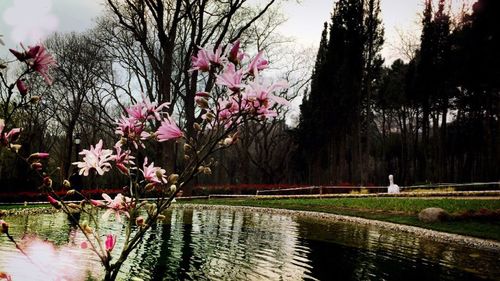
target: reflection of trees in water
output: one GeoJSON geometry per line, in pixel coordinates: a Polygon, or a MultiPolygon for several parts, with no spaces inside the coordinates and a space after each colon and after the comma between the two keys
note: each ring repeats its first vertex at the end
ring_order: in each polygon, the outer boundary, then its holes
{"type": "Polygon", "coordinates": [[[494,268],[499,260],[493,252],[475,250],[467,247],[433,241],[429,239],[418,237],[413,234],[374,227],[316,219],[298,218],[300,236],[304,238],[303,243],[311,248],[311,252],[308,256],[314,268],[313,275],[321,280],[328,280],[332,278],[331,272],[336,272],[335,278],[341,280],[467,280],[477,280],[481,277],[495,279],[495,273],[498,273],[498,268],[494,268]],[[477,252],[485,254],[482,258],[484,262],[477,262],[474,257],[478,259],[477,252]],[[471,268],[475,271],[474,275],[470,274],[471,268]]]}
{"type": "MultiPolygon", "coordinates": [[[[498,274],[498,253],[484,250],[478,250],[416,237],[412,234],[345,223],[333,223],[322,220],[263,213],[221,210],[193,210],[176,208],[169,212],[164,223],[159,223],[146,233],[144,240],[124,266],[119,278],[126,279],[134,276],[149,280],[212,280],[216,279],[233,280],[330,280],[334,279],[349,280],[399,280],[450,279],[475,280],[479,277],[495,279],[498,274]],[[462,270],[476,271],[471,274],[462,270]]],[[[76,266],[98,271],[102,268],[92,251],[79,249],[79,245],[85,239],[79,230],[74,229],[64,214],[9,216],[12,234],[19,239],[27,234],[34,234],[52,241],[61,246],[68,245],[78,254],[80,262],[76,266]]],[[[123,224],[99,221],[99,225],[90,224],[100,228],[102,233],[115,233],[123,240],[123,224]]],[[[0,235],[0,270],[8,253],[16,250],[0,235]]],[[[82,214],[81,221],[89,221],[88,215],[82,214]]]]}
{"type": "Polygon", "coordinates": [[[144,241],[134,255],[131,261],[132,266],[126,266],[121,274],[127,276],[135,276],[151,280],[210,280],[215,279],[238,280],[260,280],[264,279],[275,280],[281,279],[290,280],[301,280],[308,275],[307,255],[308,249],[300,246],[297,236],[296,224],[290,217],[255,213],[249,213],[214,210],[190,210],[174,209],[164,225],[158,225],[147,234],[144,241]]]}

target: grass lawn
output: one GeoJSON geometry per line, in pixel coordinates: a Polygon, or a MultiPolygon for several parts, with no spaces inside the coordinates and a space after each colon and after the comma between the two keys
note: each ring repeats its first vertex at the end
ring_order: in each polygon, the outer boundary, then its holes
{"type": "Polygon", "coordinates": [[[435,230],[479,237],[500,241],[500,220],[496,218],[483,218],[453,219],[447,222],[433,223],[423,223],[418,220],[418,212],[425,208],[432,207],[439,207],[447,211],[451,214],[461,214],[467,212],[477,212],[482,209],[495,210],[500,210],[500,200],[484,199],[414,198],[375,198],[327,198],[321,199],[315,198],[271,199],[219,199],[183,201],[177,201],[181,203],[244,206],[248,206],[313,211],[360,217],[422,227],[435,230]]]}

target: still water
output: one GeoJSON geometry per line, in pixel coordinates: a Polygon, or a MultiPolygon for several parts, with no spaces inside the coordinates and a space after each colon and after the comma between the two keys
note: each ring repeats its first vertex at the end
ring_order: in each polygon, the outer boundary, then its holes
{"type": "MultiPolygon", "coordinates": [[[[177,208],[169,212],[164,223],[156,225],[147,234],[143,242],[124,265],[119,280],[127,280],[136,277],[146,280],[500,280],[500,253],[496,251],[481,250],[418,238],[410,234],[393,232],[374,227],[278,214],[232,210],[202,210],[177,208]]],[[[5,236],[0,237],[0,271],[8,271],[14,276],[13,281],[26,280],[85,280],[89,275],[98,279],[101,268],[94,254],[78,247],[85,238],[71,226],[64,214],[39,214],[8,217],[14,237],[43,237],[57,245],[54,249],[45,248],[28,251],[32,258],[31,263],[18,253],[5,236]]],[[[119,233],[122,229],[120,224],[101,225],[110,232],[119,233]]]]}

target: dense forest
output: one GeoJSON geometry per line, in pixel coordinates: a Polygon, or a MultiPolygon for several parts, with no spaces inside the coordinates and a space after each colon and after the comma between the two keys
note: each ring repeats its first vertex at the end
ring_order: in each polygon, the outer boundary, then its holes
{"type": "Polygon", "coordinates": [[[395,174],[399,182],[406,184],[429,182],[463,182],[497,180],[500,173],[500,125],[499,121],[500,99],[500,1],[480,0],[473,4],[471,13],[463,12],[458,19],[450,16],[449,1],[441,0],[437,3],[427,0],[422,15],[420,43],[409,61],[397,60],[385,67],[379,52],[383,43],[383,31],[380,16],[380,1],[340,1],[336,3],[330,25],[325,24],[312,76],[310,91],[304,96],[299,127],[296,131],[296,139],[299,145],[297,159],[300,181],[323,184],[347,182],[357,184],[384,183],[388,174],[395,174]]]}
{"type": "MultiPolygon", "coordinates": [[[[500,2],[496,0],[479,0],[457,14],[451,12],[451,0],[425,0],[421,14],[421,34],[416,45],[398,46],[405,51],[405,56],[392,62],[385,61],[380,52],[385,44],[380,0],[335,0],[331,20],[325,23],[317,53],[313,50],[296,50],[293,43],[285,44],[286,38],[273,31],[285,20],[279,9],[279,0],[269,0],[262,6],[250,6],[246,0],[230,1],[202,1],[180,16],[167,17],[164,13],[168,8],[161,5],[153,7],[114,0],[106,0],[107,14],[96,20],[95,27],[83,33],[54,34],[43,43],[56,58],[60,67],[54,69],[52,88],[35,81],[25,81],[33,86],[29,94],[42,97],[40,102],[13,116],[14,125],[23,128],[21,153],[44,151],[51,153],[49,168],[57,185],[76,171],[71,162],[76,161],[78,152],[101,139],[110,147],[116,141],[114,131],[122,109],[141,98],[139,92],[156,102],[172,102],[168,111],[189,135],[195,133],[193,129],[199,115],[194,100],[201,81],[212,83],[215,78],[189,70],[192,55],[201,47],[209,47],[240,39],[244,46],[264,51],[268,60],[278,66],[275,75],[287,80],[291,88],[280,95],[289,100],[301,97],[300,116],[293,126],[287,126],[289,107],[277,107],[278,117],[259,123],[248,122],[239,130],[236,144],[216,155],[217,164],[211,175],[199,176],[197,184],[321,184],[386,185],[388,174],[394,174],[396,182],[403,185],[428,182],[454,182],[497,181],[500,174],[500,2]]],[[[32,190],[41,184],[31,178],[29,167],[5,149],[0,151],[0,191],[32,190]]],[[[153,147],[151,152],[162,156],[163,166],[170,171],[182,170],[184,155],[182,143],[153,147]]],[[[88,187],[118,187],[125,182],[112,176],[105,179],[91,178],[85,181],[88,187]]],[[[0,86],[3,104],[7,88],[0,86]]]]}

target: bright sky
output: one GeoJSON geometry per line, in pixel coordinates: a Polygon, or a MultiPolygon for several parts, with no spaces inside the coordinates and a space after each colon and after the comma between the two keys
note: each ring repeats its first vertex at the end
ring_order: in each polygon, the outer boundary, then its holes
{"type": "MultiPolygon", "coordinates": [[[[92,25],[92,19],[99,15],[103,8],[101,4],[103,0],[0,0],[0,32],[7,47],[11,48],[22,42],[27,45],[38,42],[53,32],[83,31],[92,25]]],[[[301,4],[291,1],[283,6],[284,12],[289,21],[279,30],[286,35],[294,37],[300,45],[307,47],[318,46],[324,21],[330,21],[330,15],[333,9],[333,0],[302,0],[301,4]]],[[[419,16],[423,8],[423,0],[381,0],[383,21],[385,28],[386,44],[382,53],[388,62],[398,58],[393,46],[398,42],[397,30],[409,30],[418,36],[418,26],[419,16]]],[[[0,47],[0,55],[4,56],[6,48],[0,47]]]]}

